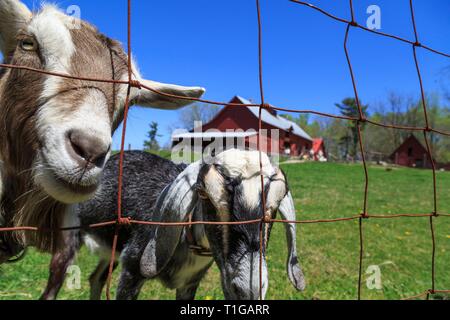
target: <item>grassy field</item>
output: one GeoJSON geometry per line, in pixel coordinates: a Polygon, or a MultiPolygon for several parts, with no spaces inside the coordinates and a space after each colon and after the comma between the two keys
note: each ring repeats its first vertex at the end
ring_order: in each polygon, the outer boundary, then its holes
{"type": "MultiPolygon", "coordinates": [[[[357,292],[359,249],[358,220],[342,222],[315,224],[301,224],[298,228],[298,250],[307,281],[307,289],[303,292],[296,292],[288,281],[285,270],[286,244],[282,225],[275,225],[268,250],[268,258],[270,282],[267,299],[355,299],[357,292]]],[[[398,299],[422,292],[431,287],[431,252],[432,246],[429,221],[427,217],[363,220],[364,242],[363,299],[398,299]],[[366,285],[367,278],[366,269],[372,265],[380,266],[382,289],[369,289],[366,285]]],[[[297,218],[302,220],[335,218],[356,215],[361,212],[363,204],[364,176],[362,166],[326,163],[282,164],[296,200],[297,218]]],[[[369,167],[370,183],[368,209],[370,214],[429,213],[433,210],[432,173],[428,170],[398,168],[388,171],[381,167],[369,167]]],[[[20,263],[0,266],[0,299],[36,299],[45,285],[48,269],[49,256],[32,252],[20,263]]],[[[436,248],[436,289],[450,289],[450,217],[435,218],[436,248]]],[[[75,263],[81,268],[82,284],[81,289],[71,291],[65,286],[59,299],[88,299],[88,278],[97,261],[84,248],[75,263]]],[[[212,268],[203,282],[197,295],[197,299],[222,299],[219,276],[216,268],[212,268]]],[[[450,172],[438,172],[438,212],[450,214],[450,172]]],[[[140,299],[174,299],[174,292],[163,288],[157,281],[150,281],[145,285],[140,299]]]]}

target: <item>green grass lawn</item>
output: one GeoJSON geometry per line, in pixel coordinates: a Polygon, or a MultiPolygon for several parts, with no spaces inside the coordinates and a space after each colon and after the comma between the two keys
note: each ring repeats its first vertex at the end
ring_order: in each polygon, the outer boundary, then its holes
{"type": "MultiPolygon", "coordinates": [[[[275,225],[268,249],[269,281],[268,299],[355,299],[357,294],[359,250],[359,237],[358,220],[344,222],[313,224],[302,224],[298,226],[298,249],[308,286],[304,292],[296,292],[287,279],[285,268],[287,249],[282,225],[275,225]]],[[[362,299],[398,299],[422,292],[431,286],[431,243],[429,217],[390,219],[371,219],[363,221],[364,245],[363,285],[362,299]],[[382,289],[368,289],[366,269],[372,265],[380,266],[382,289]]],[[[356,215],[361,212],[363,204],[364,171],[361,165],[350,165],[326,163],[283,164],[296,202],[297,218],[303,220],[336,218],[356,215]]],[[[370,214],[429,213],[433,210],[432,172],[428,170],[398,168],[388,171],[380,167],[369,167],[370,179],[368,209],[370,214]]],[[[0,266],[0,299],[36,299],[44,288],[48,271],[49,256],[31,251],[21,263],[0,266]]],[[[436,239],[436,289],[450,289],[450,217],[440,217],[434,220],[436,239]]],[[[82,284],[81,289],[70,290],[66,285],[60,295],[60,299],[88,299],[88,278],[95,265],[97,259],[83,249],[76,262],[81,270],[82,284]]],[[[218,272],[214,266],[202,283],[197,296],[198,299],[223,299],[218,272]]],[[[438,172],[438,212],[450,214],[450,172],[438,172]]],[[[142,291],[140,299],[174,299],[174,292],[164,288],[156,281],[148,281],[142,291]]]]}

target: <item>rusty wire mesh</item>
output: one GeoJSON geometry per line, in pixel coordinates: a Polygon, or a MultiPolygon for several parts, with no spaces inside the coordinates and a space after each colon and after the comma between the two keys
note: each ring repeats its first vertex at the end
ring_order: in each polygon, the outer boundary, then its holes
{"type": "MultiPolygon", "coordinates": [[[[106,298],[110,301],[111,282],[119,232],[122,226],[136,224],[170,227],[183,227],[195,225],[216,225],[259,224],[260,238],[259,284],[260,295],[262,299],[262,263],[264,246],[263,231],[263,226],[272,223],[293,223],[297,224],[330,223],[353,220],[358,220],[359,236],[359,271],[357,287],[357,300],[361,299],[362,271],[364,248],[364,235],[363,222],[367,219],[390,219],[406,217],[412,218],[419,217],[428,217],[432,244],[431,261],[430,265],[431,287],[420,293],[404,299],[430,298],[431,294],[450,293],[450,289],[446,290],[440,290],[435,288],[435,259],[436,245],[434,227],[434,220],[440,217],[450,217],[450,213],[443,213],[438,211],[436,175],[436,167],[428,138],[429,133],[434,133],[445,136],[450,136],[450,132],[443,131],[430,127],[427,110],[427,104],[417,52],[419,48],[450,59],[450,54],[439,51],[421,43],[418,34],[414,12],[413,0],[409,0],[411,19],[414,35],[414,41],[394,35],[367,28],[357,23],[354,12],[353,0],[349,0],[350,20],[336,16],[308,2],[296,0],[288,0],[299,5],[308,7],[346,26],[343,46],[353,87],[355,100],[358,108],[359,117],[350,117],[326,113],[305,109],[288,109],[267,104],[265,100],[263,80],[263,39],[260,0],[256,0],[256,6],[258,26],[258,53],[260,104],[252,104],[228,103],[196,98],[184,97],[161,92],[143,84],[133,78],[131,59],[132,48],[131,25],[131,0],[127,0],[127,34],[128,64],[128,80],[104,79],[85,77],[79,77],[22,66],[7,64],[0,64],[4,68],[19,69],[62,78],[124,85],[128,86],[127,94],[125,102],[123,126],[120,155],[118,183],[118,211],[116,220],[103,222],[86,226],[80,226],[58,229],[58,231],[64,231],[115,226],[115,233],[113,241],[106,291],[106,298]],[[324,117],[356,122],[365,180],[363,203],[361,212],[355,215],[331,219],[301,220],[290,221],[270,218],[264,215],[259,219],[234,222],[198,221],[178,222],[158,222],[133,220],[122,213],[123,166],[128,113],[129,109],[130,91],[132,87],[148,90],[165,97],[195,101],[220,106],[247,107],[259,107],[259,118],[257,148],[260,154],[261,186],[264,196],[264,185],[262,171],[262,153],[261,149],[262,109],[271,109],[287,112],[319,115],[324,117]],[[420,92],[425,122],[425,127],[413,127],[381,123],[366,118],[360,103],[356,79],[347,45],[351,28],[357,28],[384,37],[390,38],[411,46],[420,87],[420,92]],[[429,214],[369,214],[367,209],[369,188],[369,175],[361,131],[361,126],[365,122],[382,128],[423,132],[428,157],[432,167],[433,185],[433,207],[429,214]]],[[[21,226],[17,227],[0,228],[0,232],[27,231],[52,232],[56,230],[40,230],[36,227],[21,226]]],[[[262,195],[262,212],[265,212],[266,200],[262,195]]]]}

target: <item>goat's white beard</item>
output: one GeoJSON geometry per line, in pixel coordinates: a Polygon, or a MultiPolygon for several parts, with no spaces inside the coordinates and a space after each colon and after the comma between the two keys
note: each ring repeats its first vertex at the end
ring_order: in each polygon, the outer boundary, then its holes
{"type": "Polygon", "coordinates": [[[268,280],[267,265],[264,257],[262,263],[262,290],[260,290],[260,258],[259,253],[253,255],[253,260],[250,253],[246,253],[239,261],[239,266],[233,265],[226,263],[225,269],[227,273],[226,278],[229,278],[225,282],[229,287],[227,291],[233,295],[226,298],[237,299],[246,299],[259,300],[261,291],[262,291],[262,298],[264,301],[268,287],[268,280]],[[238,296],[233,293],[231,286],[233,284],[239,288],[249,296],[244,297],[238,296]]]}
{"type": "MultiPolygon", "coordinates": [[[[35,185],[41,188],[43,192],[44,192],[57,201],[66,204],[73,204],[83,202],[93,198],[97,190],[96,187],[92,192],[86,193],[81,193],[75,192],[66,187],[62,182],[59,182],[57,177],[55,174],[55,168],[49,167],[49,165],[44,163],[40,156],[34,163],[34,181],[35,185]]],[[[99,177],[94,185],[95,186],[99,186],[99,177]]],[[[68,178],[65,182],[69,182],[68,178]]],[[[61,177],[62,180],[66,177],[61,177]]]]}

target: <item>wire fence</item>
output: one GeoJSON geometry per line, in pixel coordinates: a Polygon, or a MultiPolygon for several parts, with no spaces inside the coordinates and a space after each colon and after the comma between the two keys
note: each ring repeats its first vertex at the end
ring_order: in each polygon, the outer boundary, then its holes
{"type": "MultiPolygon", "coordinates": [[[[350,117],[303,109],[291,109],[274,106],[267,104],[264,96],[263,73],[263,43],[262,20],[260,0],[256,0],[256,7],[258,26],[258,53],[260,104],[251,104],[229,103],[173,95],[161,92],[145,85],[133,78],[131,59],[132,53],[132,34],[131,30],[132,12],[132,0],[127,0],[127,34],[128,64],[128,81],[111,79],[104,79],[72,76],[68,74],[52,72],[23,66],[7,64],[0,64],[1,68],[19,69],[62,78],[124,85],[128,86],[124,110],[124,116],[120,155],[118,183],[118,206],[117,219],[87,226],[81,226],[57,229],[64,231],[115,226],[115,232],[113,242],[106,289],[106,298],[110,300],[111,283],[115,260],[116,248],[121,227],[136,224],[170,227],[184,227],[201,224],[208,225],[259,224],[260,240],[259,283],[260,296],[262,299],[262,270],[264,246],[263,231],[264,226],[270,223],[292,223],[297,224],[330,223],[353,220],[358,220],[359,238],[359,270],[357,286],[357,300],[361,299],[363,257],[364,253],[364,221],[368,219],[383,219],[428,217],[432,247],[430,267],[431,286],[426,290],[406,299],[430,298],[434,294],[450,293],[450,289],[444,290],[436,288],[435,259],[436,246],[434,226],[434,221],[439,217],[450,217],[450,213],[439,212],[437,198],[436,167],[429,141],[429,134],[434,133],[445,136],[450,136],[450,132],[436,129],[430,126],[427,109],[427,104],[420,66],[417,56],[417,51],[421,49],[450,59],[450,54],[439,51],[421,43],[419,39],[414,11],[413,0],[409,0],[411,20],[415,38],[411,40],[394,35],[370,29],[359,24],[355,19],[353,1],[349,0],[348,4],[351,20],[336,16],[308,2],[295,0],[288,0],[294,3],[312,9],[345,26],[345,33],[343,45],[358,110],[359,117],[350,117]],[[264,178],[262,172],[262,153],[261,149],[262,113],[263,109],[271,109],[292,113],[313,114],[329,118],[340,119],[356,123],[360,150],[365,178],[363,204],[360,213],[333,219],[301,220],[290,221],[270,218],[264,215],[259,219],[234,222],[197,221],[179,222],[160,222],[132,220],[122,211],[123,167],[128,114],[130,103],[130,92],[133,87],[148,90],[165,97],[195,101],[220,106],[247,107],[259,107],[259,118],[257,147],[260,154],[261,185],[262,195],[264,194],[264,178]],[[350,31],[356,28],[403,43],[411,46],[419,83],[425,123],[424,127],[412,127],[380,123],[366,118],[360,104],[357,84],[348,47],[350,31]],[[419,213],[393,214],[372,214],[368,212],[369,177],[367,164],[361,131],[362,123],[366,123],[385,128],[422,132],[425,140],[427,155],[432,166],[433,188],[433,207],[428,214],[419,213]]],[[[0,232],[26,231],[43,232],[52,232],[56,230],[41,230],[35,227],[21,226],[20,227],[0,228],[0,232]]],[[[264,214],[266,207],[266,199],[262,196],[262,209],[264,214]]]]}

